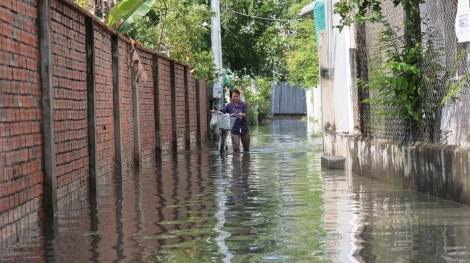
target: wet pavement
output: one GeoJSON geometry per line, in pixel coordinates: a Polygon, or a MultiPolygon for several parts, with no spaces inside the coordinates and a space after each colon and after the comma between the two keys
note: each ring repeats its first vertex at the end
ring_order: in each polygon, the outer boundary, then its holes
{"type": "Polygon", "coordinates": [[[251,130],[252,147],[250,153],[218,153],[207,149],[165,157],[156,163],[149,161],[139,170],[129,172],[121,177],[108,176],[100,178],[97,196],[89,197],[88,193],[77,193],[75,198],[60,205],[60,212],[54,220],[46,218],[40,222],[25,222],[20,230],[10,233],[2,232],[0,261],[11,262],[470,262],[470,208],[375,181],[344,171],[322,169],[319,164],[322,153],[321,136],[307,130],[307,123],[299,119],[273,119],[251,130]]]}

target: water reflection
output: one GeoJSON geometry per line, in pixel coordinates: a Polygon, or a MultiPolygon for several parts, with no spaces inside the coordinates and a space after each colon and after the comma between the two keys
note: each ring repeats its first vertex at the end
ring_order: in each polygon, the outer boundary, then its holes
{"type": "MultiPolygon", "coordinates": [[[[128,171],[119,177],[107,176],[99,178],[98,194],[90,199],[85,187],[74,193],[75,200],[62,200],[59,213],[54,219],[41,217],[39,211],[31,209],[30,219],[2,225],[2,240],[0,250],[0,262],[253,262],[468,262],[470,258],[470,209],[466,207],[395,187],[342,171],[322,170],[319,159],[322,153],[321,138],[306,130],[306,123],[298,119],[277,119],[252,130],[252,152],[219,154],[208,149],[164,157],[161,161],[145,163],[140,170],[128,171]]],[[[0,222],[10,222],[2,216],[0,222]]]]}

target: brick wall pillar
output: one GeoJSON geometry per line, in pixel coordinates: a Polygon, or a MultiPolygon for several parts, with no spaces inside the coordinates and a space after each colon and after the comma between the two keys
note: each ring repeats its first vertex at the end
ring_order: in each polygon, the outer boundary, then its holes
{"type": "Polygon", "coordinates": [[[200,93],[200,81],[198,80],[196,80],[196,112],[197,124],[196,139],[196,143],[198,148],[202,148],[202,143],[201,122],[201,111],[200,106],[201,102],[200,93]]]}
{"type": "MultiPolygon", "coordinates": [[[[190,115],[189,94],[189,88],[188,71],[188,66],[184,66],[184,89],[185,95],[184,93],[185,101],[185,123],[186,123],[185,127],[186,131],[185,132],[186,134],[185,149],[189,150],[191,146],[191,137],[190,128],[191,130],[190,123],[190,118],[189,113],[190,115]]],[[[194,112],[191,113],[194,114],[194,112]]],[[[196,116],[191,116],[194,117],[196,116]]]]}
{"type": "Polygon", "coordinates": [[[177,135],[177,126],[176,105],[176,80],[175,67],[175,63],[172,59],[172,61],[170,61],[170,71],[171,91],[171,103],[172,123],[172,153],[176,153],[178,149],[178,143],[177,145],[178,140],[177,135]]]}
{"type": "Polygon", "coordinates": [[[160,122],[160,96],[159,73],[159,57],[156,53],[153,56],[153,74],[154,96],[154,110],[155,126],[156,148],[156,153],[157,157],[160,157],[162,153],[161,143],[160,122]]]}
{"type": "Polygon", "coordinates": [[[132,98],[133,121],[134,135],[134,155],[133,161],[136,166],[140,166],[142,162],[141,140],[140,127],[140,110],[139,89],[139,85],[137,82],[137,67],[131,66],[131,76],[132,98]]]}
{"type": "Polygon", "coordinates": [[[116,175],[121,177],[123,168],[122,165],[122,136],[121,113],[121,109],[120,80],[120,76],[119,63],[120,65],[119,56],[119,36],[115,34],[116,35],[112,35],[111,41],[112,51],[112,65],[113,87],[113,100],[114,112],[113,110],[114,118],[114,124],[115,152],[116,175]]]}
{"type": "Polygon", "coordinates": [[[54,122],[54,113],[53,86],[52,79],[53,73],[52,54],[50,0],[38,0],[38,28],[40,67],[39,72],[40,76],[41,94],[42,126],[44,157],[44,194],[43,203],[46,215],[54,215],[57,211],[57,189],[56,166],[56,153],[54,122]]]}
{"type": "Polygon", "coordinates": [[[96,120],[96,96],[95,73],[95,56],[94,33],[94,21],[92,17],[85,17],[86,37],[86,49],[87,71],[87,93],[88,105],[87,110],[88,124],[88,136],[89,160],[90,192],[90,196],[96,198],[97,170],[97,153],[96,120]]]}

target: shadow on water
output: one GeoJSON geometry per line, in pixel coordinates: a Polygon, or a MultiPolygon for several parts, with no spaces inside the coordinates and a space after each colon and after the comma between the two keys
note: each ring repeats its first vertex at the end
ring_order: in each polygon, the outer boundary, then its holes
{"type": "Polygon", "coordinates": [[[251,129],[252,147],[250,153],[217,153],[207,149],[163,157],[158,162],[147,162],[139,169],[128,171],[119,176],[104,176],[99,178],[96,196],[89,196],[86,185],[73,194],[74,198],[60,201],[60,213],[55,217],[36,220],[2,232],[0,261],[5,262],[315,262],[462,262],[470,260],[470,211],[467,207],[370,180],[345,171],[323,170],[320,166],[322,151],[321,137],[307,130],[307,124],[299,119],[275,119],[251,129]]]}

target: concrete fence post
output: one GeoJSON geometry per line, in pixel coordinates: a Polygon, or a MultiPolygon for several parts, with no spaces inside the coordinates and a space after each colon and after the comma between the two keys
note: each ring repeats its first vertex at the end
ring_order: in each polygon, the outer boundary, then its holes
{"type": "Polygon", "coordinates": [[[189,113],[190,115],[189,95],[189,84],[188,75],[189,71],[188,66],[184,66],[184,89],[185,95],[184,93],[185,103],[185,120],[186,126],[185,124],[186,129],[185,133],[186,133],[185,149],[189,150],[191,146],[191,135],[190,130],[191,132],[190,122],[190,118],[189,113]]]}
{"type": "Polygon", "coordinates": [[[176,105],[176,78],[175,67],[175,63],[172,59],[172,61],[170,61],[170,69],[171,89],[171,104],[172,124],[172,145],[173,151],[175,154],[178,150],[177,126],[176,105]]]}
{"type": "Polygon", "coordinates": [[[156,53],[153,56],[153,73],[154,95],[154,110],[155,126],[156,148],[156,154],[159,158],[160,157],[162,153],[161,145],[160,126],[160,106],[159,73],[159,57],[156,53]]]}
{"type": "Polygon", "coordinates": [[[54,121],[54,101],[53,96],[54,92],[52,79],[53,71],[51,32],[51,12],[49,0],[38,0],[38,33],[40,64],[39,74],[40,74],[41,95],[42,127],[44,158],[43,156],[44,178],[44,195],[43,202],[44,210],[47,215],[54,215],[57,211],[57,189],[56,166],[56,153],[54,121]]]}
{"type": "Polygon", "coordinates": [[[114,127],[115,149],[115,155],[116,175],[118,176],[122,175],[122,136],[121,113],[121,106],[120,83],[120,75],[119,62],[120,64],[119,55],[119,35],[115,34],[111,36],[112,56],[112,67],[113,85],[113,89],[114,127]]]}
{"type": "Polygon", "coordinates": [[[97,146],[96,123],[96,94],[95,71],[95,57],[94,34],[94,21],[92,17],[85,17],[86,37],[86,49],[87,71],[87,93],[88,105],[87,109],[88,125],[88,140],[89,154],[90,184],[90,189],[92,197],[96,194],[97,174],[98,169],[97,166],[97,146]]]}

